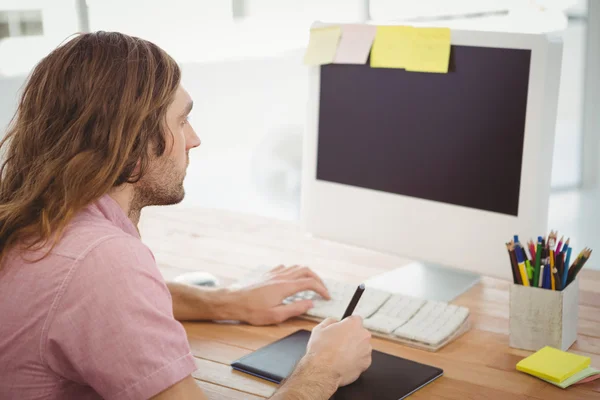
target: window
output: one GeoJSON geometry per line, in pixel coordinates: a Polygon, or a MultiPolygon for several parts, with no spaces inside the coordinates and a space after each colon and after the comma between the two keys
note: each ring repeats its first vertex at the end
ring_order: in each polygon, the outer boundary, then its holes
{"type": "Polygon", "coordinates": [[[41,10],[10,10],[8,11],[0,11],[0,40],[8,37],[31,36],[39,36],[44,34],[41,10]]]}
{"type": "Polygon", "coordinates": [[[79,30],[76,0],[0,0],[0,76],[17,77],[26,77],[38,61],[79,30]]]}

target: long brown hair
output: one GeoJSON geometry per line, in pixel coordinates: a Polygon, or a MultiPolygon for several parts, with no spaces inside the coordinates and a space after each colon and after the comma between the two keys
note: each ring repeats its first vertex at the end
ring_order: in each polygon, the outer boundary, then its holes
{"type": "Polygon", "coordinates": [[[174,60],[161,49],[148,41],[114,32],[96,32],[76,36],[50,53],[35,67],[24,88],[17,111],[0,146],[0,157],[4,157],[0,172],[0,265],[9,248],[18,243],[24,244],[23,250],[39,250],[49,242],[54,246],[69,222],[76,213],[108,192],[114,187],[127,182],[137,182],[146,169],[153,151],[158,157],[165,152],[164,121],[167,108],[172,101],[180,81],[180,69],[174,60]]]}

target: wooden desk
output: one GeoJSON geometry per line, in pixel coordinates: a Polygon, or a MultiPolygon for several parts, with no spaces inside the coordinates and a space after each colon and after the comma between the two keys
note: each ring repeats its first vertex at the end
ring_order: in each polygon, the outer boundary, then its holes
{"type": "MultiPolygon", "coordinates": [[[[324,277],[356,283],[376,274],[404,265],[408,261],[398,257],[315,239],[306,235],[293,223],[228,212],[175,206],[144,210],[140,226],[143,240],[154,252],[158,263],[167,279],[186,270],[194,269],[208,271],[222,278],[225,283],[238,279],[257,265],[308,265],[324,277]]],[[[508,318],[509,282],[484,277],[481,282],[453,302],[470,308],[472,328],[467,334],[435,353],[417,350],[384,340],[373,339],[374,349],[444,368],[444,377],[414,394],[410,399],[600,399],[600,381],[563,390],[515,370],[516,363],[531,352],[508,348],[508,318]]],[[[259,399],[268,397],[275,391],[276,385],[233,371],[229,365],[232,361],[301,328],[312,328],[313,323],[295,319],[277,326],[261,327],[207,323],[184,323],[199,369],[193,374],[210,399],[259,399]]],[[[571,351],[591,357],[593,366],[600,367],[600,271],[583,271],[580,284],[579,336],[571,351]]]]}

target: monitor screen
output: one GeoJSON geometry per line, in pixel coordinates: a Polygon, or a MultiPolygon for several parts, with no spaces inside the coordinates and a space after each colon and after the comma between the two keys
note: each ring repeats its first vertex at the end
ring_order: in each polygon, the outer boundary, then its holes
{"type": "Polygon", "coordinates": [[[438,202],[516,216],[518,212],[531,50],[462,46],[452,45],[450,67],[448,74],[409,72],[402,69],[372,68],[368,65],[329,64],[321,67],[317,163],[317,179],[438,202]]]}

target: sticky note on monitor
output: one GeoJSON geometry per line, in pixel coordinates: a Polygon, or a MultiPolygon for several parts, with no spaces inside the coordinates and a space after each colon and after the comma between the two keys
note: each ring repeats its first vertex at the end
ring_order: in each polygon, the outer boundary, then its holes
{"type": "Polygon", "coordinates": [[[304,58],[304,64],[311,65],[320,65],[332,63],[335,57],[341,33],[341,28],[338,26],[330,26],[328,27],[316,27],[311,29],[309,43],[304,58]]]}
{"type": "Polygon", "coordinates": [[[375,36],[377,30],[377,26],[367,25],[348,24],[341,27],[341,37],[334,60],[335,64],[366,64],[375,36]]]}
{"type": "Polygon", "coordinates": [[[377,26],[376,33],[371,52],[371,57],[370,66],[376,68],[405,68],[407,57],[410,55],[412,43],[412,30],[415,28],[408,26],[377,26]]]}
{"type": "Polygon", "coordinates": [[[449,62],[451,46],[450,42],[451,36],[450,28],[414,28],[411,32],[412,43],[405,59],[405,67],[407,71],[441,73],[447,73],[449,62]]]}

